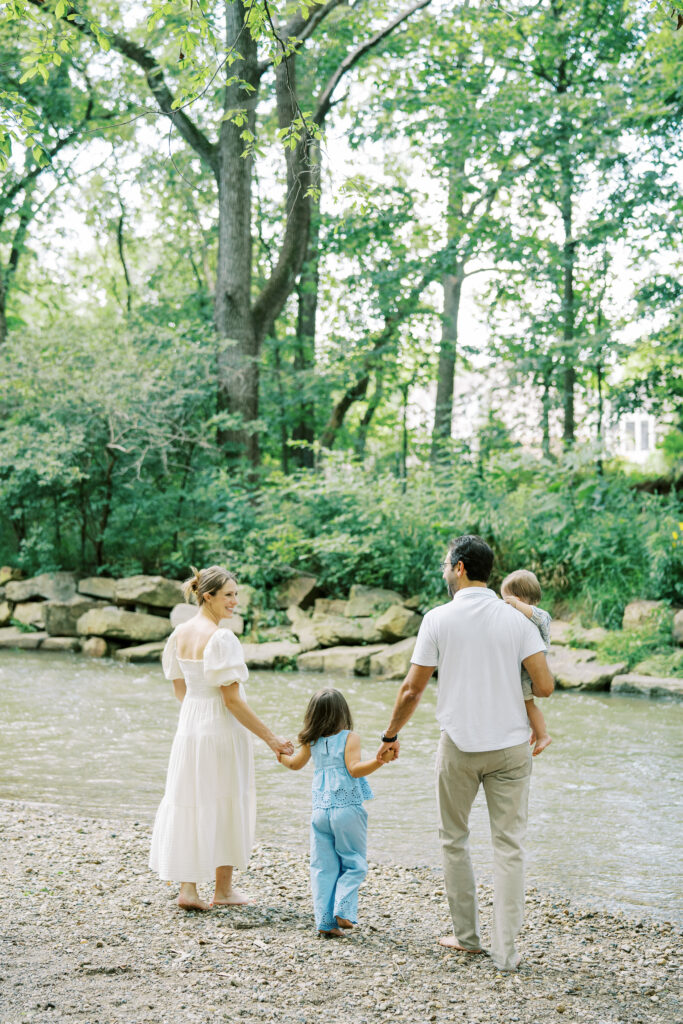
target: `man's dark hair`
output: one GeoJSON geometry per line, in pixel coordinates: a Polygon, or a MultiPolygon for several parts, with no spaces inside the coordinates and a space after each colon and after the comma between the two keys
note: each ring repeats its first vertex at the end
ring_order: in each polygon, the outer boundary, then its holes
{"type": "Polygon", "coordinates": [[[475,535],[463,535],[450,541],[448,557],[451,566],[455,566],[459,561],[463,562],[469,580],[487,583],[491,573],[495,554],[485,541],[475,535]]]}

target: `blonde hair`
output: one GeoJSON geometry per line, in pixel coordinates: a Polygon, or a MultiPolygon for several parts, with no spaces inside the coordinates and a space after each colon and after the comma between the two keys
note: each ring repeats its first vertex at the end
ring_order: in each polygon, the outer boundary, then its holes
{"type": "Polygon", "coordinates": [[[190,602],[192,595],[200,607],[207,596],[213,596],[230,581],[237,582],[236,576],[222,567],[215,565],[199,570],[191,565],[192,576],[183,583],[183,592],[186,601],[190,602]]]}
{"type": "Polygon", "coordinates": [[[535,605],[540,601],[542,592],[540,584],[534,573],[528,570],[521,569],[513,572],[506,577],[502,582],[501,587],[501,591],[506,590],[512,595],[529,604],[535,605]]]}

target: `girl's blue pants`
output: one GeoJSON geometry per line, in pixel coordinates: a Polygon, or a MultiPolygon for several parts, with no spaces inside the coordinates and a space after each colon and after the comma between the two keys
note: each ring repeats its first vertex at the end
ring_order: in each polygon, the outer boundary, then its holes
{"type": "Polygon", "coordinates": [[[345,918],[353,923],[357,923],[358,890],[367,873],[368,867],[366,858],[367,838],[367,813],[361,805],[353,805],[344,807],[312,810],[311,833],[310,869],[315,918],[317,929],[327,931],[337,926],[335,917],[345,918]]]}

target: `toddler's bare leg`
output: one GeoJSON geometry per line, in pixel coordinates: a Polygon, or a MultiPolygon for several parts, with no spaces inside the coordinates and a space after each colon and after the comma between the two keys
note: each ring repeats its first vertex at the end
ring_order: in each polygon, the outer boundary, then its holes
{"type": "Polygon", "coordinates": [[[525,706],[527,714],[532,730],[532,736],[530,741],[533,745],[533,756],[537,756],[550,745],[551,739],[548,733],[547,728],[543,714],[535,703],[533,699],[525,701],[525,706]]]}

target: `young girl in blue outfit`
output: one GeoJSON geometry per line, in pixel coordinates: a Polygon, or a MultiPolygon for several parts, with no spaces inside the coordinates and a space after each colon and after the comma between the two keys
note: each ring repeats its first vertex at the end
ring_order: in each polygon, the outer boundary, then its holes
{"type": "Polygon", "coordinates": [[[299,737],[300,748],[293,756],[279,755],[280,762],[292,770],[300,770],[312,756],[315,769],[312,787],[312,802],[310,871],[316,926],[320,935],[327,937],[340,936],[357,922],[358,890],[366,875],[367,817],[363,802],[373,796],[365,777],[394,757],[390,750],[385,760],[361,761],[360,737],[354,732],[351,714],[343,694],[329,687],[316,693],[309,702],[299,737]]]}

